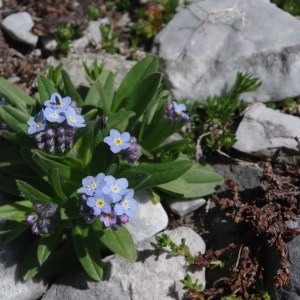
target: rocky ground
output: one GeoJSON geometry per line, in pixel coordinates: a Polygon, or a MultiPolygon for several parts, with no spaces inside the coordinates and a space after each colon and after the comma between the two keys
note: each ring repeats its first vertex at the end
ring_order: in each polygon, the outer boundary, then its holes
{"type": "MultiPolygon", "coordinates": [[[[218,258],[229,250],[240,251],[239,264],[241,272],[234,272],[226,277],[227,282],[218,286],[210,285],[204,297],[220,295],[231,288],[245,288],[244,296],[247,296],[246,285],[261,276],[263,269],[261,253],[256,257],[252,252],[258,249],[259,245],[250,244],[255,234],[259,236],[258,243],[271,244],[277,248],[282,265],[276,278],[278,286],[287,281],[289,276],[286,270],[286,249],[283,242],[282,237],[289,238],[296,236],[296,232],[285,227],[284,222],[286,218],[293,218],[299,214],[299,210],[296,206],[300,183],[300,167],[284,163],[272,162],[273,169],[263,161],[254,160],[233,151],[230,157],[219,157],[220,164],[216,163],[215,158],[212,162],[222,174],[245,183],[246,188],[239,193],[235,181],[229,179],[226,181],[229,188],[223,188],[218,195],[211,198],[210,213],[208,214],[209,205],[198,210],[184,217],[179,217],[169,211],[169,229],[184,225],[191,227],[204,238],[208,249],[207,256],[199,256],[199,266],[205,266],[213,259],[218,258]],[[236,232],[236,223],[241,223],[242,227],[238,229],[241,238],[239,242],[229,241],[225,244],[217,244],[216,237],[211,235],[212,230],[217,231],[221,228],[213,222],[211,218],[222,219],[233,227],[232,231],[236,232]],[[243,177],[240,169],[235,171],[224,169],[224,165],[234,164],[237,159],[242,160],[241,166],[249,166],[248,178],[243,177]],[[258,178],[257,170],[260,170],[261,182],[249,183],[251,176],[258,178]],[[278,195],[292,206],[287,207],[282,203],[278,204],[278,195]],[[243,237],[244,227],[254,229],[251,233],[243,237]],[[250,189],[260,184],[260,188],[254,191],[250,189]],[[251,197],[251,204],[248,202],[251,197]]],[[[46,63],[49,56],[54,56],[58,59],[62,58],[56,52],[44,49],[40,39],[44,36],[52,36],[61,22],[69,22],[79,28],[86,25],[86,14],[88,4],[93,3],[99,5],[102,10],[101,17],[107,17],[112,24],[116,24],[125,15],[105,11],[103,0],[90,0],[77,2],[73,0],[65,0],[63,6],[59,0],[49,1],[40,1],[28,0],[22,1],[8,0],[3,2],[0,11],[0,22],[7,16],[14,12],[27,11],[32,15],[35,25],[32,31],[39,37],[39,41],[35,47],[29,46],[16,42],[0,30],[0,75],[11,80],[30,93],[34,91],[36,76],[46,69],[46,63]]],[[[128,28],[124,27],[118,30],[125,50],[129,48],[128,35],[128,28]]],[[[91,47],[87,51],[103,53],[102,49],[91,47]]],[[[130,51],[124,50],[123,55],[125,59],[130,51]]],[[[188,299],[194,299],[195,295],[190,294],[188,299]]],[[[217,277],[213,273],[211,283],[217,277]]],[[[219,232],[219,236],[223,234],[219,232]]]]}

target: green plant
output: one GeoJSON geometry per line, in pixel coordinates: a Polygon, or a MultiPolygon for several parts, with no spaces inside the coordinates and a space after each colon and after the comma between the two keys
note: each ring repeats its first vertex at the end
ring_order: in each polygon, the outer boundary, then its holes
{"type": "Polygon", "coordinates": [[[101,13],[101,8],[98,6],[92,3],[93,4],[89,4],[87,8],[87,12],[88,20],[94,20],[100,17],[101,13]]]}
{"type": "Polygon", "coordinates": [[[118,37],[117,33],[113,30],[111,25],[109,24],[101,24],[100,26],[100,30],[102,38],[101,43],[102,41],[102,45],[106,52],[111,53],[116,53],[118,50],[118,37]]]}
{"type": "Polygon", "coordinates": [[[123,225],[130,220],[136,207],[134,192],[142,190],[151,190],[158,196],[160,192],[176,194],[186,198],[203,196],[213,192],[216,186],[223,183],[222,177],[213,171],[209,166],[201,165],[178,153],[166,162],[161,159],[161,152],[166,148],[170,149],[178,147],[178,141],[162,145],[166,138],[178,131],[187,120],[181,104],[171,102],[169,93],[161,89],[161,74],[157,72],[157,58],[149,56],[137,63],[127,74],[116,91],[114,83],[114,74],[101,66],[93,65],[89,72],[92,84],[84,89],[77,89],[73,84],[68,74],[61,66],[50,68],[47,76],[41,74],[38,78],[38,93],[34,99],[3,78],[0,78],[0,96],[4,98],[0,105],[1,133],[0,169],[1,175],[0,190],[8,195],[0,209],[0,218],[3,224],[0,230],[1,243],[9,243],[25,232],[32,231],[35,237],[32,241],[32,245],[25,256],[21,269],[22,277],[26,280],[38,274],[50,275],[62,272],[79,262],[90,277],[97,280],[102,278],[103,273],[100,249],[101,245],[131,261],[136,260],[136,250],[130,234],[123,225]]]}
{"type": "Polygon", "coordinates": [[[288,12],[293,15],[300,15],[300,4],[298,0],[272,0],[273,4],[274,3],[280,8],[288,12]]]}
{"type": "Polygon", "coordinates": [[[239,115],[245,108],[245,103],[239,99],[240,94],[256,90],[262,83],[255,77],[248,74],[238,72],[236,78],[235,82],[231,89],[221,96],[215,96],[207,98],[203,103],[195,102],[190,108],[192,119],[192,124],[193,132],[188,132],[186,136],[189,136],[196,144],[197,153],[196,154],[197,159],[201,158],[204,152],[209,153],[221,150],[223,148],[227,149],[233,146],[236,141],[234,131],[234,127],[239,115]]]}

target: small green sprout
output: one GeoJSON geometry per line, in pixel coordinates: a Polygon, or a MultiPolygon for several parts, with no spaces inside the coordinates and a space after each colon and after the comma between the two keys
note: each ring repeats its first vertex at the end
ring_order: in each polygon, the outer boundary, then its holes
{"type": "Polygon", "coordinates": [[[188,274],[187,273],[183,279],[179,281],[184,285],[183,288],[185,290],[191,290],[191,289],[199,293],[199,292],[203,291],[203,285],[199,283],[198,284],[198,279],[195,280],[195,282],[193,282],[191,276],[188,274]]]}
{"type": "Polygon", "coordinates": [[[93,4],[89,4],[87,10],[88,20],[95,20],[100,17],[101,13],[101,11],[100,7],[95,4],[91,3],[93,4]]]}
{"type": "Polygon", "coordinates": [[[100,30],[102,38],[102,45],[105,51],[109,53],[116,53],[118,50],[118,37],[116,32],[114,31],[113,30],[110,24],[101,24],[100,26],[100,30]]]}

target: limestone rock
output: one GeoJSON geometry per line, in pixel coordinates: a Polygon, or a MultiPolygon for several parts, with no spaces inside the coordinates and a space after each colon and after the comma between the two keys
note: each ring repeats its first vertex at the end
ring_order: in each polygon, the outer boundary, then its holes
{"type": "Polygon", "coordinates": [[[168,224],[168,216],[161,203],[153,203],[149,192],[145,191],[136,192],[134,198],[137,200],[138,204],[137,210],[135,212],[133,217],[130,222],[125,225],[132,235],[135,242],[138,242],[151,237],[166,228],[168,224]]]}
{"type": "Polygon", "coordinates": [[[246,72],[257,77],[262,81],[262,85],[257,91],[244,94],[240,97],[249,102],[264,102],[296,96],[300,94],[299,78],[300,74],[300,22],[294,17],[278,8],[268,0],[255,0],[251,1],[245,0],[194,0],[187,8],[181,7],[178,12],[162,31],[156,36],[152,52],[158,55],[162,71],[165,75],[167,84],[176,98],[187,98],[191,101],[198,100],[203,100],[209,96],[222,94],[233,85],[237,71],[246,72]]]}
{"type": "MultiPolygon", "coordinates": [[[[103,281],[97,282],[91,281],[83,271],[74,271],[62,277],[57,283],[53,284],[42,300],[80,300],[84,299],[95,300],[103,299],[116,300],[157,300],[162,299],[166,300],[183,299],[184,290],[180,281],[188,272],[194,281],[197,278],[201,284],[205,285],[205,271],[198,269],[191,273],[186,269],[187,265],[185,259],[181,256],[174,257],[166,259],[168,251],[162,251],[158,252],[151,243],[155,242],[154,236],[137,244],[138,254],[138,258],[135,263],[131,263],[116,255],[111,256],[104,259],[104,265],[106,272],[106,276],[103,281]]],[[[191,229],[186,227],[179,227],[174,230],[165,232],[175,243],[179,244],[182,238],[186,238],[186,245],[188,245],[192,254],[203,253],[205,250],[205,244],[202,238],[191,229]]]]}
{"type": "Polygon", "coordinates": [[[274,109],[268,108],[263,103],[256,103],[249,107],[244,116],[237,130],[236,135],[237,141],[233,147],[242,152],[264,158],[273,156],[276,153],[281,149],[285,150],[285,152],[289,152],[289,156],[292,163],[292,158],[299,159],[299,154],[295,137],[300,137],[300,118],[292,115],[286,114],[274,109]]]}
{"type": "Polygon", "coordinates": [[[31,46],[36,46],[38,40],[38,36],[37,36],[31,32],[31,30],[34,25],[34,23],[30,14],[26,12],[19,12],[17,13],[11,14],[4,19],[1,24],[3,29],[13,38],[18,41],[25,43],[31,46]]]}

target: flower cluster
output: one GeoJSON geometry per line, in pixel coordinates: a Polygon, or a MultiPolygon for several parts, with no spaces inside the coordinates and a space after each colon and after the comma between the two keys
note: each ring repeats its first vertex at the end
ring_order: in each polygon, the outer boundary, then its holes
{"type": "Polygon", "coordinates": [[[167,103],[167,105],[165,113],[165,117],[174,121],[176,121],[181,118],[187,121],[189,120],[189,116],[185,113],[186,109],[186,107],[184,104],[180,104],[176,102],[178,101],[173,100],[172,101],[167,103]]]}
{"type": "Polygon", "coordinates": [[[76,131],[76,128],[86,127],[84,119],[80,114],[80,109],[76,105],[75,101],[72,101],[70,97],[66,97],[62,98],[58,93],[53,93],[50,98],[50,100],[45,101],[44,106],[45,106],[36,116],[29,119],[27,123],[29,125],[28,132],[30,134],[35,134],[35,139],[39,149],[44,149],[53,154],[57,150],[62,153],[69,149],[73,146],[73,142],[76,131]]]}
{"type": "Polygon", "coordinates": [[[88,221],[88,222],[92,222],[98,218],[102,221],[105,227],[117,228],[123,224],[126,224],[132,217],[137,206],[137,202],[134,198],[134,193],[133,189],[128,189],[128,181],[124,178],[117,179],[110,175],[106,175],[103,173],[99,173],[96,177],[90,176],[85,177],[82,181],[82,187],[77,190],[77,192],[82,194],[82,199],[83,203],[81,207],[81,211],[88,221]]]}
{"type": "Polygon", "coordinates": [[[137,142],[136,138],[132,136],[127,132],[121,133],[115,129],[111,129],[113,130],[110,130],[110,135],[104,138],[104,142],[109,145],[112,152],[116,154],[116,153],[120,153],[123,159],[127,159],[128,163],[131,165],[135,164],[139,159],[141,155],[141,146],[138,145],[137,142]]]}
{"type": "Polygon", "coordinates": [[[26,220],[29,225],[32,225],[32,230],[33,234],[39,235],[40,234],[46,234],[52,229],[54,225],[54,221],[53,218],[55,215],[57,211],[58,206],[55,204],[51,204],[43,205],[38,203],[34,206],[36,213],[31,215],[27,216],[26,220]]]}

